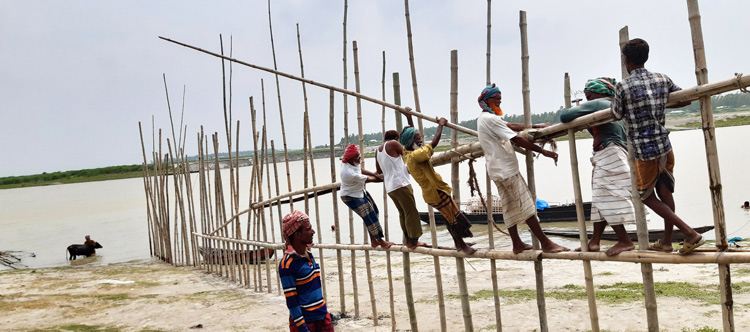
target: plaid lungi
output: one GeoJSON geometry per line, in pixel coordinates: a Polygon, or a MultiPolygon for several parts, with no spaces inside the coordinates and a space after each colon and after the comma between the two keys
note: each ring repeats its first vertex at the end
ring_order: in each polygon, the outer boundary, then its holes
{"type": "Polygon", "coordinates": [[[382,229],[379,222],[379,211],[369,192],[365,190],[362,198],[357,198],[349,196],[341,196],[342,201],[356,214],[360,216],[364,222],[370,235],[376,239],[382,239],[384,236],[382,229]]]}
{"type": "Polygon", "coordinates": [[[501,200],[503,216],[503,222],[508,228],[519,224],[525,223],[531,217],[536,217],[536,205],[533,199],[526,183],[520,173],[509,178],[495,181],[501,200]]]}
{"type": "Polygon", "coordinates": [[[630,170],[625,149],[615,144],[611,144],[600,151],[595,151],[591,159],[593,167],[592,176],[592,197],[591,222],[600,222],[605,221],[611,225],[635,224],[634,206],[632,202],[630,170]]]}

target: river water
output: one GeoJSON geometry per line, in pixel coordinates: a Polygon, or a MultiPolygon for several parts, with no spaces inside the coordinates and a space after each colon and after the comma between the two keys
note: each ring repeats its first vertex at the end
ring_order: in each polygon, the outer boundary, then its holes
{"type": "MultiPolygon", "coordinates": [[[[22,263],[30,268],[40,267],[65,266],[71,264],[102,264],[150,259],[149,243],[146,219],[146,203],[142,178],[0,190],[0,251],[22,251],[22,263]],[[66,259],[66,248],[69,244],[82,243],[87,233],[103,245],[95,257],[70,261],[66,259]]],[[[676,156],[676,188],[675,197],[677,213],[691,226],[713,225],[713,218],[703,137],[701,130],[676,131],[670,135],[676,156]]],[[[750,237],[750,212],[739,207],[743,202],[750,199],[750,193],[747,188],[750,183],[750,152],[743,147],[750,126],[740,126],[716,129],[728,236],[750,237]]],[[[551,203],[570,203],[574,201],[568,142],[559,142],[559,162],[557,166],[549,159],[542,157],[535,162],[537,196],[551,203]]],[[[311,201],[310,212],[314,226],[326,244],[336,242],[331,227],[334,223],[331,195],[320,196],[319,218],[311,201]]],[[[591,151],[591,139],[577,141],[583,200],[590,201],[591,151]]],[[[315,163],[317,186],[331,182],[331,162],[327,159],[317,159],[315,163]]],[[[245,209],[249,200],[250,167],[242,167],[240,173],[240,206],[245,209]]],[[[389,235],[400,243],[400,233],[395,206],[387,198],[389,235]]],[[[342,243],[350,243],[348,208],[339,202],[339,219],[342,243]]],[[[304,188],[302,161],[290,162],[293,190],[304,188]]],[[[380,208],[381,219],[385,218],[382,184],[368,184],[367,188],[380,208]]],[[[475,225],[473,229],[478,247],[488,247],[487,225],[475,225]]],[[[464,200],[470,196],[466,182],[469,171],[468,162],[460,165],[461,183],[461,196],[464,200]]],[[[485,192],[484,162],[482,158],[473,164],[483,192],[485,192]]],[[[362,243],[364,238],[363,224],[359,218],[353,220],[355,243],[362,243]]],[[[450,236],[444,227],[438,227],[438,242],[443,246],[453,246],[450,236]]],[[[285,163],[278,163],[281,193],[287,191],[285,163]]],[[[279,240],[279,218],[274,207],[272,216],[267,211],[267,220],[274,219],[275,240],[279,240]]],[[[505,236],[496,234],[496,248],[510,248],[510,242],[505,236]]],[[[651,212],[649,228],[662,229],[662,219],[651,212]]],[[[575,223],[552,223],[542,225],[546,228],[576,228],[575,223]]],[[[415,194],[420,211],[426,210],[418,185],[414,184],[415,194]]],[[[578,246],[578,240],[552,238],[557,242],[570,247],[578,246]]],[[[442,166],[436,170],[450,183],[450,167],[442,166]]],[[[422,241],[430,243],[429,227],[425,226],[422,241]]],[[[367,169],[374,170],[374,159],[367,159],[364,164],[367,169]]],[[[229,188],[227,170],[223,170],[224,188],[229,188]]],[[[296,202],[293,208],[302,210],[306,207],[303,202],[296,202]]],[[[705,239],[714,239],[714,231],[704,234],[705,239]]],[[[268,198],[267,183],[263,182],[264,197],[268,198]]],[[[282,206],[283,213],[289,213],[289,206],[282,206]]],[[[340,161],[335,164],[337,178],[340,161]]],[[[271,164],[271,182],[275,178],[271,164]]],[[[524,175],[523,158],[519,156],[524,175]]],[[[192,174],[195,184],[198,174],[192,174]]],[[[275,184],[270,187],[275,195],[275,184]]],[[[333,250],[325,255],[334,255],[333,250]]]]}

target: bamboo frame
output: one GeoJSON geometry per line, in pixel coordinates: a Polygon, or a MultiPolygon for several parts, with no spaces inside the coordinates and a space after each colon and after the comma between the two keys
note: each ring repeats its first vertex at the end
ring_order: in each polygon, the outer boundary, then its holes
{"type": "MultiPolygon", "coordinates": [[[[391,253],[386,250],[386,264],[389,292],[389,307],[390,311],[392,332],[396,332],[396,327],[395,308],[393,290],[392,268],[391,263],[391,253]]],[[[390,241],[388,221],[389,214],[388,213],[388,201],[387,192],[385,189],[385,184],[383,183],[383,223],[385,239],[386,241],[390,241]]],[[[381,84],[382,96],[383,101],[386,101],[386,55],[384,50],[382,54],[383,59],[381,84]]],[[[381,119],[382,133],[386,132],[385,128],[386,110],[385,106],[382,106],[382,114],[381,119]]],[[[396,112],[397,119],[400,120],[400,114],[396,112]]]]}
{"type": "MultiPolygon", "coordinates": [[[[334,124],[334,91],[330,89],[329,96],[329,127],[330,167],[331,180],[333,183],[336,179],[335,166],[334,124]]],[[[339,290],[341,312],[346,313],[346,303],[344,283],[343,276],[344,278],[343,268],[342,253],[340,249],[336,249],[337,261],[337,266],[339,290]]],[[[338,208],[338,200],[336,187],[332,187],[332,200],[335,231],[335,239],[336,243],[341,243],[341,239],[338,208]]]]}

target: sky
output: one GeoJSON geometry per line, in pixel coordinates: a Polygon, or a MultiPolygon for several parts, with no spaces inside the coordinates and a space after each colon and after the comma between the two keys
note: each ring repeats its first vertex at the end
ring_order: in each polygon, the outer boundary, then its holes
{"type": "MultiPolygon", "coordinates": [[[[267,1],[0,1],[0,11],[0,177],[143,163],[138,122],[142,124],[147,155],[153,147],[152,125],[162,131],[164,151],[167,138],[173,139],[168,110],[171,106],[176,133],[180,130],[180,113],[184,109],[183,127],[187,126],[186,155],[197,155],[197,132],[218,133],[221,151],[226,149],[221,59],[161,40],[159,35],[219,53],[221,34],[226,55],[260,66],[274,68],[267,1]]],[[[628,25],[630,37],[648,40],[651,50],[647,68],[665,73],[684,89],[697,85],[686,1],[668,0],[598,1],[580,0],[500,1],[492,1],[491,78],[503,92],[503,109],[506,114],[523,114],[519,11],[526,11],[528,26],[530,105],[532,113],[555,111],[563,105],[564,73],[570,73],[572,89],[581,91],[587,79],[603,76],[621,78],[618,31],[628,25]]],[[[476,118],[479,110],[475,100],[486,81],[487,0],[413,0],[409,3],[418,90],[422,113],[450,118],[450,50],[458,50],[458,104],[460,121],[476,118]]],[[[385,51],[386,100],[393,103],[392,73],[399,72],[402,105],[414,107],[407,38],[404,1],[395,0],[349,0],[347,16],[347,89],[355,90],[353,41],[357,41],[361,93],[382,98],[383,55],[385,51]]],[[[301,77],[297,33],[299,27],[305,78],[344,88],[343,41],[344,1],[316,0],[275,0],[270,4],[277,69],[301,77]]],[[[750,72],[748,65],[750,23],[743,16],[750,11],[748,0],[699,1],[710,82],[732,78],[735,72],[750,72]]],[[[227,86],[227,105],[231,104],[232,132],[240,120],[240,150],[252,150],[250,97],[258,113],[259,131],[265,105],[269,139],[274,140],[277,151],[283,148],[275,75],[232,64],[231,89],[227,86]]],[[[279,88],[288,148],[302,148],[304,99],[301,82],[280,77],[279,88]]],[[[313,146],[329,143],[329,94],[327,89],[306,85],[313,146]]],[[[362,101],[363,133],[380,132],[382,106],[362,101]]],[[[343,95],[335,94],[335,142],[344,135],[343,95]]],[[[357,133],[357,106],[355,98],[348,97],[349,133],[357,133]]],[[[393,112],[387,111],[386,128],[395,128],[393,112]]],[[[229,85],[229,66],[226,62],[226,81],[229,85]]]]}

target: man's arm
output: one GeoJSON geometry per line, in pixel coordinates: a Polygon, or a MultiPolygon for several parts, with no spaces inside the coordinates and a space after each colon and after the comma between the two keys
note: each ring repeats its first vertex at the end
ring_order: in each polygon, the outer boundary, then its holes
{"type": "MultiPolygon", "coordinates": [[[[376,164],[376,174],[378,174],[382,175],[383,173],[378,161],[377,162],[377,157],[375,158],[376,164]]],[[[384,148],[384,153],[385,151],[385,146],[384,148]]],[[[377,151],[376,154],[377,156],[377,151]]]]}
{"type": "MultiPolygon", "coordinates": [[[[519,132],[520,132],[526,129],[524,124],[518,123],[506,123],[508,127],[509,128],[514,131],[519,132]]],[[[533,123],[532,128],[537,129],[539,129],[547,127],[551,124],[550,123],[546,123],[544,124],[534,124],[533,123]]]]}
{"type": "Polygon", "coordinates": [[[447,121],[448,120],[443,117],[442,117],[438,119],[438,127],[436,132],[431,143],[430,143],[434,149],[439,143],[442,133],[443,128],[447,121]]]}
{"type": "Polygon", "coordinates": [[[385,152],[390,156],[394,158],[396,158],[401,155],[403,154],[403,148],[400,143],[393,141],[387,141],[385,144],[384,148],[384,152],[385,152]],[[395,144],[394,144],[390,142],[395,142],[395,144]]]}
{"type": "MultiPolygon", "coordinates": [[[[279,273],[286,300],[286,303],[290,313],[290,316],[297,326],[299,332],[309,332],[306,323],[302,314],[302,310],[297,299],[298,296],[296,286],[296,279],[293,271],[289,268],[279,268],[279,273]]],[[[285,264],[285,260],[282,260],[281,264],[285,264]]],[[[286,259],[293,259],[287,256],[286,259]]]]}
{"type": "Polygon", "coordinates": [[[556,166],[558,159],[558,154],[554,152],[546,150],[530,142],[524,138],[519,136],[514,136],[511,140],[519,146],[528,150],[534,151],[554,160],[556,166]]]}
{"type": "Polygon", "coordinates": [[[367,176],[367,178],[365,181],[366,183],[375,182],[383,182],[383,178],[379,175],[375,173],[362,169],[362,174],[367,176]]]}
{"type": "Polygon", "coordinates": [[[407,121],[409,127],[414,127],[413,119],[411,114],[407,113],[408,114],[405,114],[407,121]]]}

